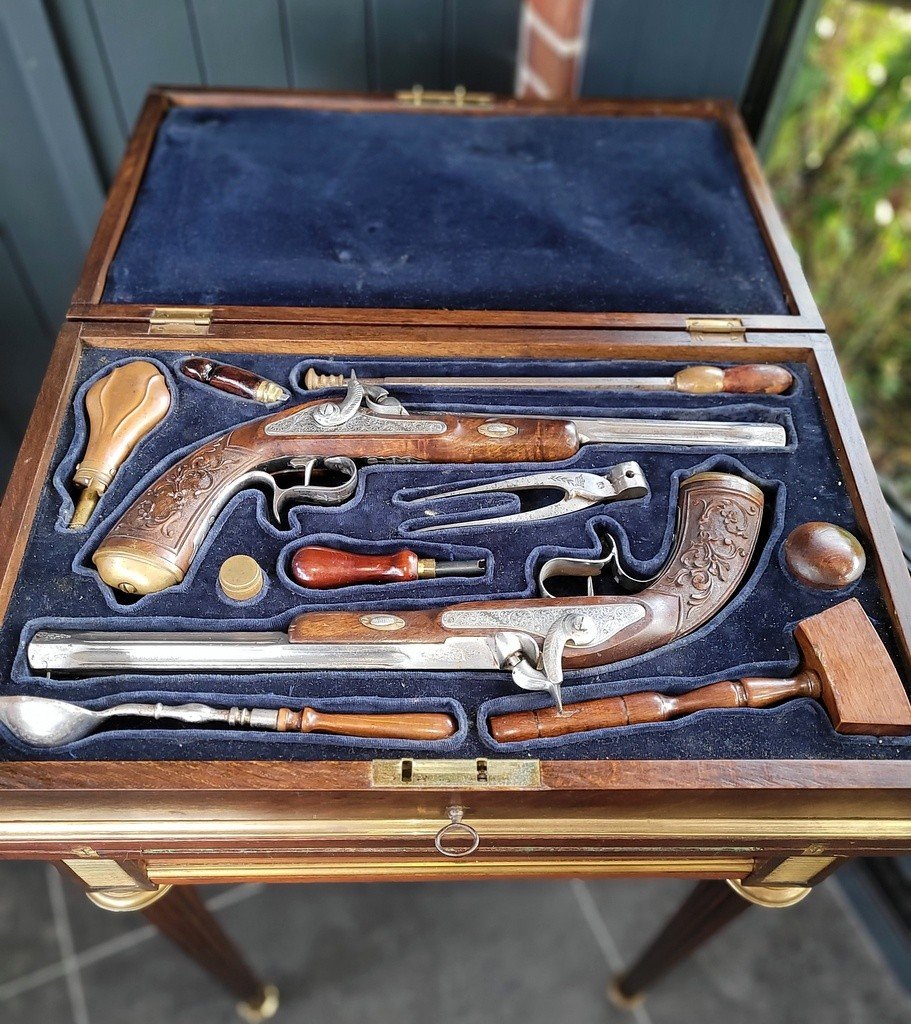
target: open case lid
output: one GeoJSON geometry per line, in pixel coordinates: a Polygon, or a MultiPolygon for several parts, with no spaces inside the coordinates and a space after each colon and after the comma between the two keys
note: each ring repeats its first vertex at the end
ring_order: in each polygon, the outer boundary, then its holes
{"type": "Polygon", "coordinates": [[[159,88],[150,94],[109,197],[69,314],[72,318],[117,320],[339,323],[634,327],[680,329],[708,319],[708,330],[821,329],[821,321],[738,114],[727,102],[588,102],[565,105],[461,96],[452,102],[431,102],[419,91],[397,99],[281,92],[159,88]]]}

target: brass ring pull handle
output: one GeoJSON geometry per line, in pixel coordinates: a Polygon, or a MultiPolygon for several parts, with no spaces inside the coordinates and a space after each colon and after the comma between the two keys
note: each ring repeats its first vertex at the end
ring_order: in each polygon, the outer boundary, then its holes
{"type": "Polygon", "coordinates": [[[464,811],[462,807],[452,806],[446,809],[450,822],[441,828],[435,837],[434,844],[438,852],[444,856],[451,858],[459,858],[469,856],[477,850],[480,844],[480,837],[478,832],[471,826],[462,821],[464,811]],[[464,848],[446,847],[445,842],[447,836],[451,837],[458,836],[462,838],[468,837],[469,845],[464,848]]]}

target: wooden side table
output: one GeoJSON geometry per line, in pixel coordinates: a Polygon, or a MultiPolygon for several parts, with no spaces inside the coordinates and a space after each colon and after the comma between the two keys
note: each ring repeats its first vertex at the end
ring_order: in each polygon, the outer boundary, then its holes
{"type": "Polygon", "coordinates": [[[610,766],[610,784],[593,777],[590,763],[526,762],[523,771],[537,770],[535,785],[520,793],[485,782],[458,789],[439,779],[414,787],[387,784],[402,762],[287,762],[39,763],[0,766],[0,857],[48,859],[82,886],[93,903],[112,911],[137,910],[238,999],[241,1010],[251,1020],[273,1011],[277,994],[254,974],[198,897],[195,885],[213,883],[674,876],[700,880],[689,898],[640,957],[611,987],[613,997],[624,1006],[638,999],[652,983],[751,905],[775,908],[793,905],[848,858],[905,852],[911,840],[911,764],[848,762],[617,762],[610,766]],[[448,827],[442,854],[434,840],[448,827]],[[462,836],[450,829],[456,817],[462,836]]]}

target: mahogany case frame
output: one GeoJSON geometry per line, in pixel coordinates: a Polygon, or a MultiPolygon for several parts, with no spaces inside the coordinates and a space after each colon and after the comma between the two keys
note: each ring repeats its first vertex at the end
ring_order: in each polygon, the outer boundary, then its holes
{"type": "MultiPolygon", "coordinates": [[[[752,884],[802,885],[824,874],[845,857],[902,852],[911,848],[911,761],[550,761],[540,759],[540,776],[530,785],[386,785],[375,776],[376,762],[11,762],[0,765],[0,857],[127,863],[151,884],[245,880],[403,879],[654,874],[740,879],[752,884]],[[464,860],[446,860],[435,851],[432,840],[454,805],[482,836],[479,852],[464,860]]],[[[693,342],[686,333],[496,329],[217,325],[206,337],[154,336],[139,325],[87,322],[63,327],[0,514],[0,613],[8,605],[58,431],[66,415],[82,349],[89,347],[188,349],[212,353],[329,351],[338,356],[412,354],[434,348],[456,357],[495,342],[501,356],[732,361],[805,361],[811,372],[863,530],[875,547],[875,564],[904,656],[904,675],[911,660],[911,583],[827,337],[813,334],[760,334],[742,341],[693,342]]]]}

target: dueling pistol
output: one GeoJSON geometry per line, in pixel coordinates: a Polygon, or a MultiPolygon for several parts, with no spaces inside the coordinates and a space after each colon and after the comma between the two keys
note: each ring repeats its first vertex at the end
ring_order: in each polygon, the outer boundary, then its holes
{"type": "Polygon", "coordinates": [[[358,463],[481,463],[554,462],[571,458],[587,443],[647,446],[686,445],[712,448],[780,448],[786,444],[786,432],[780,424],[671,419],[581,418],[485,414],[463,415],[434,410],[410,415],[384,389],[366,388],[352,376],[346,395],[339,402],[317,400],[240,425],[208,441],[165,471],[130,506],[96,549],[92,559],[103,581],[128,594],[151,594],[181,583],[216,516],[233,494],[256,483],[271,487],[276,519],[290,501],[305,501],[323,505],[339,504],[355,494],[358,463]],[[327,473],[336,475],[331,483],[320,482],[327,473]],[[282,486],[288,477],[297,478],[291,486],[282,486]]]}
{"type": "Polygon", "coordinates": [[[675,545],[661,573],[637,594],[468,602],[431,610],[319,611],[302,614],[291,622],[288,634],[260,632],[87,632],[60,630],[37,632],[28,645],[28,664],[37,672],[91,675],[116,672],[298,672],[317,668],[409,671],[508,671],[519,688],[547,692],[560,708],[563,670],[610,664],[648,652],[692,632],[710,620],[735,594],[750,564],[760,531],[764,492],[742,477],[727,473],[701,472],[682,481],[679,491],[675,545]]]}

